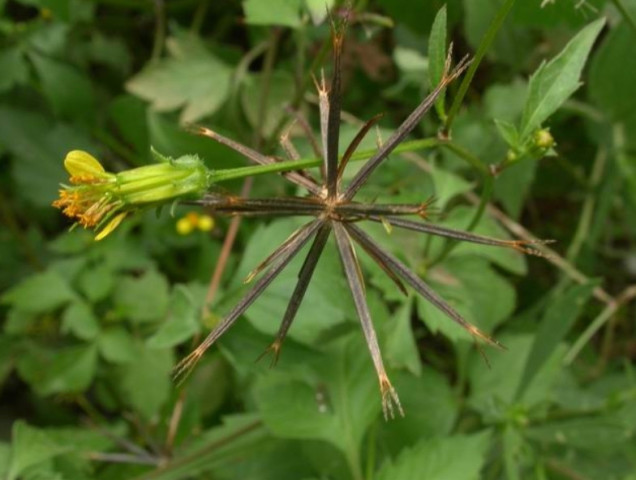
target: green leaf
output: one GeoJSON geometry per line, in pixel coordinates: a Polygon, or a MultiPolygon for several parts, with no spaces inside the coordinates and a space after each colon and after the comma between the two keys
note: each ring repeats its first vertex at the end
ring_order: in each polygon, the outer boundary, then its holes
{"type": "Polygon", "coordinates": [[[136,357],[136,345],[134,339],[130,333],[122,327],[111,327],[100,332],[97,343],[99,351],[102,357],[110,362],[118,364],[126,364],[134,361],[136,357]]]}
{"type": "Polygon", "coordinates": [[[424,439],[411,448],[404,449],[395,460],[389,460],[383,464],[379,472],[374,478],[378,480],[412,480],[416,471],[418,480],[446,480],[451,479],[474,480],[481,478],[480,471],[486,459],[486,455],[490,447],[490,433],[485,432],[474,435],[458,435],[440,439],[424,439]]]}
{"type": "Polygon", "coordinates": [[[545,362],[550,357],[571,328],[591,296],[598,282],[592,282],[581,285],[574,285],[565,292],[561,293],[547,305],[532,346],[519,386],[518,397],[526,389],[545,362]]]}
{"type": "Polygon", "coordinates": [[[152,419],[168,399],[172,386],[170,375],[174,362],[174,358],[170,350],[149,349],[138,343],[134,351],[135,359],[121,368],[120,373],[121,382],[119,386],[127,404],[133,408],[147,419],[152,419]]]}
{"type": "Polygon", "coordinates": [[[118,313],[132,323],[156,322],[162,319],[166,312],[168,306],[169,290],[168,282],[164,276],[153,269],[149,269],[142,275],[138,277],[127,276],[120,280],[116,288],[113,300],[118,313]]]}
{"type": "Polygon", "coordinates": [[[601,452],[609,453],[633,443],[634,433],[632,428],[615,415],[604,415],[600,416],[591,416],[587,418],[578,418],[554,421],[544,425],[538,425],[527,429],[525,433],[529,438],[544,443],[560,445],[566,445],[570,448],[578,448],[593,453],[601,452]]]}
{"type": "Polygon", "coordinates": [[[28,468],[71,450],[71,447],[65,443],[57,442],[44,431],[30,426],[22,420],[18,420],[13,424],[12,433],[12,447],[11,460],[7,479],[12,480],[17,478],[28,468]]]}
{"type": "Polygon", "coordinates": [[[182,123],[193,122],[210,115],[218,110],[228,95],[232,71],[228,66],[203,47],[198,39],[183,37],[169,39],[172,57],[151,63],[125,84],[128,91],[150,102],[156,111],[167,111],[183,108],[180,118],[182,123]]]}
{"type": "Polygon", "coordinates": [[[15,85],[20,85],[26,83],[28,80],[28,67],[26,62],[20,49],[16,48],[11,48],[0,51],[0,71],[4,73],[0,77],[0,92],[4,92],[11,89],[15,85]]]}
{"type": "Polygon", "coordinates": [[[99,330],[99,323],[90,306],[85,301],[75,301],[66,309],[62,318],[61,331],[64,333],[72,333],[77,337],[84,340],[91,340],[97,337],[99,330]]]}
{"type": "Polygon", "coordinates": [[[546,360],[535,377],[535,381],[531,383],[520,398],[516,399],[516,394],[534,339],[532,335],[525,334],[503,335],[497,338],[508,349],[504,351],[489,350],[489,366],[474,353],[472,362],[469,363],[469,379],[471,386],[471,394],[468,403],[483,414],[491,415],[494,409],[499,409],[499,413],[502,417],[507,406],[512,405],[516,400],[528,409],[545,402],[562,368],[561,362],[566,349],[559,348],[546,360]]]}
{"type": "Polygon", "coordinates": [[[323,22],[335,4],[336,0],[303,0],[309,12],[312,19],[313,24],[317,25],[323,22]]]}
{"type": "Polygon", "coordinates": [[[385,324],[387,330],[384,345],[384,355],[387,363],[396,369],[405,368],[418,377],[421,372],[422,366],[411,325],[411,320],[413,309],[412,304],[414,303],[409,299],[403,304],[393,316],[392,321],[385,324]]]}
{"type": "Polygon", "coordinates": [[[605,19],[600,19],[583,28],[555,58],[539,67],[532,76],[529,83],[529,89],[527,101],[519,130],[522,141],[527,138],[577,90],[580,85],[580,76],[588,56],[596,38],[605,24],[605,19]]]}
{"type": "Polygon", "coordinates": [[[151,348],[167,348],[180,344],[194,335],[199,329],[198,317],[199,319],[200,306],[196,301],[189,289],[183,285],[176,285],[171,296],[168,307],[169,312],[167,317],[155,334],[147,340],[147,346],[151,348]]]}
{"type": "Polygon", "coordinates": [[[405,412],[405,417],[400,417],[380,425],[380,433],[378,437],[382,439],[393,456],[398,455],[403,447],[414,445],[423,438],[428,438],[448,436],[452,430],[458,417],[459,411],[459,402],[457,397],[450,386],[447,378],[429,366],[423,366],[419,375],[415,376],[404,371],[397,371],[391,375],[391,379],[397,392],[400,396],[401,403],[405,412]]]}
{"type": "Polygon", "coordinates": [[[286,115],[284,107],[290,103],[292,93],[295,89],[295,84],[292,76],[286,72],[278,71],[274,71],[271,76],[266,99],[264,107],[266,115],[262,121],[259,117],[259,112],[261,105],[263,83],[261,75],[253,75],[248,78],[244,87],[241,93],[241,98],[244,111],[247,118],[253,128],[259,128],[262,135],[267,138],[272,134],[279,123],[286,115]]]}
{"type": "Polygon", "coordinates": [[[256,25],[278,25],[296,28],[301,26],[300,11],[304,0],[268,0],[266,3],[261,0],[244,0],[243,5],[245,13],[245,20],[247,24],[256,25]]]}
{"type": "Polygon", "coordinates": [[[468,182],[461,177],[447,170],[433,166],[431,174],[435,188],[435,202],[434,207],[438,208],[441,210],[455,197],[471,190],[472,184],[468,182]]]}
{"type": "MultiPolygon", "coordinates": [[[[447,42],[447,8],[445,4],[438,12],[436,16],[430,31],[428,48],[429,66],[429,76],[431,88],[439,84],[442,78],[446,58],[447,42]]],[[[435,103],[438,114],[442,120],[445,118],[445,95],[443,92],[435,103]]]]}
{"type": "Polygon", "coordinates": [[[0,301],[11,305],[25,312],[32,313],[42,313],[52,311],[68,303],[76,298],[76,295],[64,279],[57,273],[51,270],[48,270],[42,273],[38,273],[30,276],[14,287],[9,290],[0,297],[0,301]]]}
{"type": "Polygon", "coordinates": [[[103,300],[109,296],[115,287],[116,278],[115,273],[108,265],[100,263],[83,270],[80,274],[78,280],[79,289],[85,296],[88,300],[94,303],[103,300]]]}
{"type": "Polygon", "coordinates": [[[70,148],[84,150],[96,153],[97,150],[85,133],[60,123],[53,123],[41,114],[15,108],[0,106],[0,144],[4,145],[15,157],[11,165],[13,179],[16,185],[16,191],[20,196],[29,200],[37,206],[46,207],[51,216],[58,215],[56,211],[50,208],[50,204],[57,196],[60,183],[67,180],[68,176],[63,167],[63,159],[70,148]]]}
{"type": "MultiPolygon", "coordinates": [[[[469,257],[451,257],[440,266],[429,273],[426,279],[439,294],[467,320],[486,332],[490,332],[513,312],[515,301],[515,291],[512,286],[483,260],[469,257]]],[[[419,316],[432,332],[439,331],[453,341],[472,341],[472,336],[422,297],[417,297],[419,316]]]]}
{"type": "Polygon", "coordinates": [[[631,146],[636,145],[636,97],[633,93],[634,84],[636,84],[636,67],[635,62],[624,61],[633,54],[634,42],[634,31],[624,23],[619,25],[609,33],[592,59],[589,75],[589,96],[599,108],[609,116],[612,121],[625,123],[625,132],[631,146]]]}
{"type": "Polygon", "coordinates": [[[19,357],[17,365],[20,376],[27,381],[38,394],[43,396],[61,393],[76,393],[85,391],[90,385],[96,373],[97,361],[97,348],[92,345],[87,346],[76,346],[57,349],[45,349],[32,347],[27,354],[19,357]]]}
{"type": "Polygon", "coordinates": [[[499,133],[509,147],[514,148],[512,149],[520,147],[519,133],[516,126],[513,123],[502,120],[494,119],[495,124],[499,133]]]}
{"type": "Polygon", "coordinates": [[[56,114],[64,118],[79,119],[90,122],[95,118],[95,101],[91,83],[85,75],[79,72],[76,68],[69,65],[39,54],[33,53],[30,57],[41,82],[43,92],[56,114]]]}
{"type": "Polygon", "coordinates": [[[322,439],[334,445],[348,457],[357,457],[365,432],[380,411],[380,396],[376,379],[360,334],[352,335],[330,345],[325,351],[326,356],[316,365],[313,375],[308,375],[304,378],[294,378],[271,371],[261,376],[256,383],[255,398],[264,422],[275,435],[285,438],[302,439],[322,439]]]}

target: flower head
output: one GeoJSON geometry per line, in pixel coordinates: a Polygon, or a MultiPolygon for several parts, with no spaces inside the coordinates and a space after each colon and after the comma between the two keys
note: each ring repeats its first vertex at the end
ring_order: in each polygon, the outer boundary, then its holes
{"type": "Polygon", "coordinates": [[[98,160],[87,152],[75,150],[68,153],[63,163],[70,176],[70,185],[62,185],[59,198],[53,202],[53,206],[62,210],[64,214],[73,219],[83,227],[97,230],[96,240],[101,240],[114,230],[129,213],[144,207],[159,205],[181,197],[205,191],[209,187],[210,173],[197,156],[185,156],[175,160],[162,158],[161,163],[123,171],[116,174],[107,172],[98,160]]]}

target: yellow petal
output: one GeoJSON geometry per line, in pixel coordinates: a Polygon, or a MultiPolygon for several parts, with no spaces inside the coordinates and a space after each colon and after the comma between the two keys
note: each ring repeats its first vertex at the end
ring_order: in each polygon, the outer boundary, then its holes
{"type": "Polygon", "coordinates": [[[187,235],[191,233],[194,228],[194,226],[188,217],[187,216],[178,220],[176,224],[176,228],[177,232],[181,235],[187,235]]]}
{"type": "Polygon", "coordinates": [[[64,161],[64,165],[67,171],[71,176],[90,177],[99,178],[104,176],[105,170],[98,160],[88,153],[80,150],[75,150],[68,153],[64,161]]]}
{"type": "Polygon", "coordinates": [[[126,216],[128,212],[124,212],[115,216],[95,237],[95,241],[100,241],[112,232],[121,222],[126,216]]]}
{"type": "Polygon", "coordinates": [[[211,231],[214,226],[214,219],[208,215],[201,215],[198,219],[197,226],[199,230],[207,232],[207,231],[211,231]]]}

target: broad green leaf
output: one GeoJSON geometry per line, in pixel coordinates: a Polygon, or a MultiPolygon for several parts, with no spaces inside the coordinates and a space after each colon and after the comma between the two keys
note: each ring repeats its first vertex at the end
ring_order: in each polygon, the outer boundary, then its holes
{"type": "Polygon", "coordinates": [[[134,352],[134,360],[124,366],[120,367],[120,383],[118,387],[121,391],[126,403],[147,419],[152,419],[168,399],[172,386],[170,375],[174,362],[174,357],[170,350],[149,349],[142,344],[138,343],[134,352]]]}
{"type": "Polygon", "coordinates": [[[566,101],[580,86],[580,76],[593,44],[605,23],[605,19],[599,19],[581,30],[554,59],[547,63],[542,64],[535,72],[530,79],[528,96],[526,105],[519,130],[522,140],[528,137],[536,129],[566,101]]]}
{"type": "Polygon", "coordinates": [[[42,396],[64,393],[78,393],[87,390],[96,374],[97,362],[97,348],[92,345],[87,346],[75,346],[56,349],[31,348],[23,355],[18,358],[17,366],[20,376],[27,381],[35,392],[42,396]]]}
{"type": "Polygon", "coordinates": [[[360,334],[349,336],[330,345],[325,351],[325,356],[315,367],[313,375],[305,378],[295,378],[270,371],[258,378],[255,393],[255,399],[264,422],[277,437],[299,439],[322,439],[332,444],[349,457],[358,457],[365,431],[380,413],[380,397],[377,380],[360,334]]]}
{"type": "Polygon", "coordinates": [[[634,31],[623,22],[609,33],[592,59],[589,76],[589,95],[596,105],[614,121],[623,123],[625,127],[625,136],[630,146],[636,145],[636,97],[633,93],[636,82],[636,63],[625,60],[632,57],[634,45],[634,31]]]}
{"type": "Polygon", "coordinates": [[[96,154],[97,150],[85,133],[60,123],[54,123],[39,113],[0,105],[0,142],[14,157],[11,167],[13,179],[16,185],[16,193],[38,206],[45,207],[50,216],[59,216],[59,213],[50,207],[51,202],[57,197],[60,182],[67,181],[68,176],[63,167],[63,160],[66,154],[71,148],[89,151],[96,154]]]}
{"type": "MultiPolygon", "coordinates": [[[[469,366],[469,379],[471,387],[471,394],[468,401],[471,406],[486,415],[490,415],[497,411],[502,417],[508,407],[515,402],[516,393],[534,340],[532,335],[525,334],[502,335],[497,338],[508,349],[504,351],[488,350],[489,366],[479,358],[477,353],[473,353],[473,359],[469,366]]],[[[557,348],[542,366],[536,375],[534,380],[517,401],[528,409],[544,403],[557,379],[561,369],[561,362],[565,352],[565,348],[557,348]]]]}
{"type": "Polygon", "coordinates": [[[18,420],[13,424],[12,431],[12,444],[10,465],[7,480],[17,479],[24,471],[30,467],[71,450],[72,449],[69,445],[56,441],[48,435],[45,431],[32,427],[22,420],[18,420]]]}
{"type": "MultiPolygon", "coordinates": [[[[429,68],[429,76],[431,88],[439,84],[442,77],[446,58],[447,32],[447,6],[445,5],[438,11],[430,31],[428,48],[429,68]]],[[[436,102],[435,106],[439,116],[443,119],[445,118],[445,95],[443,92],[436,102]]]]}
{"type": "Polygon", "coordinates": [[[179,38],[170,40],[172,45],[170,57],[148,65],[125,84],[128,91],[150,102],[156,111],[167,111],[183,108],[180,118],[182,123],[193,122],[210,115],[217,111],[225,100],[228,94],[232,72],[230,67],[200,45],[198,40],[179,38]]]}
{"type": "Polygon", "coordinates": [[[303,0],[268,0],[266,3],[261,0],[244,0],[243,5],[246,23],[253,25],[278,25],[296,28],[301,26],[301,19],[300,14],[303,4],[303,0]]]}
{"type": "Polygon", "coordinates": [[[414,478],[415,471],[417,480],[446,480],[450,479],[477,480],[481,478],[480,471],[485,462],[487,453],[490,448],[491,436],[487,431],[479,434],[469,435],[459,435],[438,439],[424,439],[412,447],[404,449],[394,460],[387,460],[374,478],[378,480],[410,480],[414,478]]]}
{"type": "Polygon", "coordinates": [[[110,362],[118,364],[125,364],[133,362],[136,358],[136,346],[135,341],[131,334],[124,328],[118,326],[107,328],[100,332],[97,341],[98,348],[100,353],[103,358],[110,362]]]}
{"type": "Polygon", "coordinates": [[[25,312],[34,313],[42,313],[52,311],[70,302],[76,298],[76,295],[68,284],[62,277],[52,270],[48,270],[42,273],[33,274],[3,294],[0,300],[4,303],[8,304],[25,312]]]}
{"type": "Polygon", "coordinates": [[[105,264],[100,263],[83,270],[80,274],[78,280],[78,288],[90,302],[97,302],[103,300],[109,296],[115,287],[117,278],[115,272],[105,264]]]}
{"type": "Polygon", "coordinates": [[[423,366],[419,375],[415,376],[404,371],[397,371],[390,376],[396,390],[400,396],[401,403],[405,412],[405,417],[400,417],[380,425],[378,438],[383,438],[387,449],[396,457],[405,446],[413,446],[423,438],[445,437],[449,435],[458,417],[459,411],[459,403],[458,398],[451,388],[447,378],[429,366],[423,366]]]}
{"type": "Polygon", "coordinates": [[[448,170],[434,166],[431,171],[431,177],[433,181],[435,190],[435,200],[434,207],[443,210],[448,203],[455,197],[471,190],[472,184],[463,179],[462,177],[448,170]]]}
{"type": "Polygon", "coordinates": [[[309,12],[314,25],[317,25],[321,23],[327,18],[328,12],[332,9],[335,4],[336,0],[304,0],[305,5],[309,12]]]}
{"type": "Polygon", "coordinates": [[[628,443],[633,445],[634,437],[633,427],[628,426],[615,415],[607,414],[602,415],[553,421],[543,425],[534,426],[526,430],[526,435],[531,439],[545,443],[560,445],[566,445],[571,448],[576,448],[592,452],[610,452],[616,449],[627,448],[628,443]]]}
{"type": "Polygon", "coordinates": [[[28,79],[28,67],[19,48],[11,48],[0,51],[0,71],[4,73],[0,77],[0,93],[10,89],[15,85],[20,85],[26,83],[28,79]]]}
{"type": "Polygon", "coordinates": [[[413,302],[409,298],[393,315],[391,321],[385,324],[385,328],[386,332],[384,346],[384,356],[388,364],[396,369],[405,368],[416,376],[421,373],[422,366],[411,325],[411,320],[413,309],[413,302]]]}
{"type": "Polygon", "coordinates": [[[253,128],[258,128],[264,138],[270,137],[280,122],[288,115],[285,111],[285,107],[289,104],[292,93],[295,89],[295,83],[293,77],[288,73],[281,71],[274,71],[270,77],[267,94],[266,101],[261,102],[263,90],[263,82],[260,75],[253,75],[247,78],[241,93],[241,98],[243,109],[248,120],[253,128]],[[266,116],[262,119],[259,118],[259,111],[261,107],[261,103],[264,103],[266,116]]]}
{"type": "Polygon", "coordinates": [[[93,61],[97,62],[109,67],[115,71],[122,75],[129,75],[132,63],[132,56],[126,44],[122,38],[107,36],[99,31],[94,31],[89,44],[87,46],[88,53],[93,61]]]}
{"type": "Polygon", "coordinates": [[[191,337],[199,330],[199,324],[198,320],[200,313],[200,307],[190,291],[185,285],[176,285],[173,290],[168,306],[168,316],[154,335],[147,340],[147,346],[151,348],[165,348],[174,346],[179,344],[191,337]]]}
{"type": "Polygon", "coordinates": [[[168,304],[169,290],[168,283],[165,277],[154,269],[149,269],[142,275],[137,277],[127,276],[120,280],[114,293],[114,302],[117,312],[132,323],[158,322],[162,319],[166,312],[168,304]]]}
{"type": "Polygon", "coordinates": [[[570,287],[566,292],[560,294],[547,305],[526,364],[520,381],[517,395],[521,395],[531,382],[544,363],[548,360],[578,318],[596,286],[595,282],[570,287]]]}
{"type": "Polygon", "coordinates": [[[42,89],[54,112],[59,116],[66,118],[82,120],[90,122],[95,118],[95,101],[91,83],[87,77],[72,66],[39,54],[32,54],[30,57],[42,84],[42,89]]]}
{"type": "Polygon", "coordinates": [[[69,305],[63,314],[61,328],[62,333],[70,333],[83,340],[92,340],[99,334],[99,322],[90,306],[85,302],[80,300],[74,302],[69,305]]]}
{"type": "MultiPolygon", "coordinates": [[[[477,258],[463,257],[450,257],[439,267],[430,272],[425,279],[439,294],[467,320],[486,332],[490,332],[498,325],[508,318],[515,306],[515,291],[510,284],[483,260],[477,258]]],[[[417,296],[419,316],[432,332],[440,332],[454,341],[468,341],[472,339],[471,335],[425,299],[417,296]]]]}

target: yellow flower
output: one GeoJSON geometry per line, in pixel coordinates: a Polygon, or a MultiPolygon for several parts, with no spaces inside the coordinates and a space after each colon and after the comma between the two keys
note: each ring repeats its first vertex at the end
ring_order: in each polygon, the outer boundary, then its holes
{"type": "Polygon", "coordinates": [[[206,232],[211,231],[214,226],[214,219],[210,216],[205,214],[201,215],[196,212],[190,212],[176,222],[176,230],[181,235],[187,235],[196,229],[206,232]]]}
{"type": "Polygon", "coordinates": [[[53,206],[62,210],[64,214],[73,219],[84,228],[94,228],[97,232],[95,240],[101,240],[113,231],[129,213],[143,207],[158,206],[183,196],[202,193],[208,189],[210,173],[196,156],[185,156],[175,160],[167,159],[161,163],[128,170],[115,174],[106,171],[99,161],[87,152],[76,150],[68,153],[64,161],[64,166],[70,176],[69,181],[71,185],[62,185],[59,198],[53,202],[53,206]]]}

